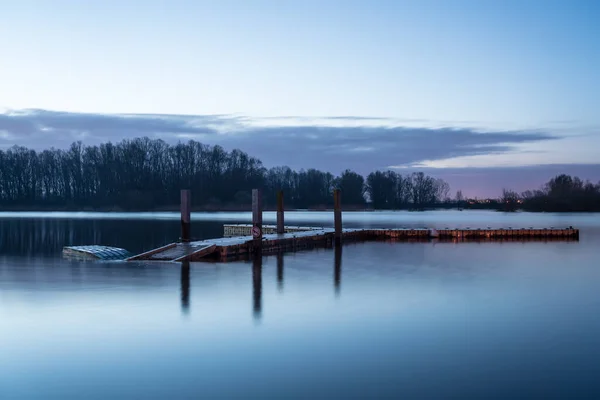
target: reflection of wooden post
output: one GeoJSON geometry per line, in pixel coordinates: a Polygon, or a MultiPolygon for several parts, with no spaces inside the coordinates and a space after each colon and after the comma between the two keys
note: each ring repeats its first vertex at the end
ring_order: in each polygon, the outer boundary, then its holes
{"type": "Polygon", "coordinates": [[[283,289],[284,271],[284,261],[283,254],[284,253],[280,252],[277,255],[277,275],[278,289],[281,291],[283,289]]]}
{"type": "Polygon", "coordinates": [[[277,194],[277,234],[281,234],[285,233],[284,222],[284,202],[283,191],[279,191],[277,194]]]}
{"type": "Polygon", "coordinates": [[[252,234],[254,241],[254,248],[258,250],[262,247],[262,198],[262,194],[260,189],[252,189],[252,234]]]}
{"type": "Polygon", "coordinates": [[[187,313],[189,310],[190,283],[190,265],[189,261],[183,261],[181,268],[181,306],[183,311],[187,313]]]}
{"type": "Polygon", "coordinates": [[[261,318],[262,310],[262,255],[256,254],[253,259],[252,280],[253,278],[253,312],[254,318],[258,320],[261,318]]]}
{"type": "Polygon", "coordinates": [[[341,264],[342,252],[342,248],[341,246],[337,246],[334,250],[334,284],[336,295],[339,295],[340,290],[341,278],[341,264]]]}
{"type": "Polygon", "coordinates": [[[334,235],[335,241],[335,245],[337,246],[341,245],[342,233],[342,224],[341,201],[341,191],[338,189],[334,189],[334,225],[335,231],[334,235]]]}
{"type": "Polygon", "coordinates": [[[191,235],[191,197],[190,190],[185,190],[181,190],[181,203],[180,207],[181,211],[181,240],[184,242],[189,242],[191,235]]]}

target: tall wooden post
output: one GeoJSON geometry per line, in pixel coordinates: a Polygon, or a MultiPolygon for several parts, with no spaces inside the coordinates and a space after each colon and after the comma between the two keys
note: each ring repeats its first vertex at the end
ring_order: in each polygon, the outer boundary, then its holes
{"type": "Polygon", "coordinates": [[[252,189],[252,234],[254,241],[254,249],[259,251],[262,247],[262,220],[263,222],[262,213],[263,210],[262,205],[262,193],[260,189],[252,189]]]}
{"type": "Polygon", "coordinates": [[[284,234],[285,232],[284,221],[284,202],[283,191],[278,191],[277,196],[277,234],[284,234]]]}
{"type": "Polygon", "coordinates": [[[190,190],[185,189],[181,191],[181,202],[180,206],[181,212],[181,240],[184,242],[189,242],[191,239],[191,195],[190,190]]]}
{"type": "Polygon", "coordinates": [[[254,318],[258,320],[261,316],[262,308],[262,224],[263,220],[262,215],[263,210],[262,205],[262,193],[260,189],[252,189],[252,216],[253,256],[253,304],[254,318]]]}
{"type": "Polygon", "coordinates": [[[334,189],[334,227],[335,231],[334,236],[336,246],[340,246],[342,239],[342,223],[341,200],[341,191],[338,189],[334,189]]]}

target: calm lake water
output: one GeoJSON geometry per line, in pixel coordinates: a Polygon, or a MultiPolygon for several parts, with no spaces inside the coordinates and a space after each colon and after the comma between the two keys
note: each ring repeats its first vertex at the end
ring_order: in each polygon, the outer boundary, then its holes
{"type": "MultiPolygon", "coordinates": [[[[434,211],[422,213],[398,212],[344,213],[345,227],[579,227],[580,242],[442,243],[369,243],[346,245],[341,252],[328,249],[265,257],[260,267],[249,262],[191,264],[189,269],[170,263],[74,262],[60,258],[64,245],[99,244],[123,247],[135,253],[168,243],[179,237],[179,215],[174,213],[0,213],[0,399],[233,398],[396,398],[417,399],[469,398],[600,398],[600,215],[434,211]]],[[[250,222],[250,213],[194,213],[192,235],[200,239],[221,236],[223,223],[250,222]]],[[[288,224],[332,226],[332,213],[297,212],[285,214],[288,224]]],[[[274,222],[275,214],[265,213],[265,224],[274,222]]]]}

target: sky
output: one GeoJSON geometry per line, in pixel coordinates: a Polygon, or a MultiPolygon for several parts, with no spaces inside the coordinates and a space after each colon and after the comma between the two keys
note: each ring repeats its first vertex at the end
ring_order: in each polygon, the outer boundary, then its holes
{"type": "Polygon", "coordinates": [[[66,1],[0,1],[0,148],[22,145],[34,148],[65,147],[77,139],[89,144],[146,136],[173,142],[190,139],[240,149],[260,158],[267,167],[286,164],[294,168],[320,168],[337,174],[348,167],[364,174],[373,170],[392,168],[402,173],[420,169],[447,180],[455,190],[478,196],[498,195],[503,187],[519,190],[538,187],[559,172],[576,173],[584,179],[600,181],[600,113],[596,112],[600,99],[600,3],[595,1],[498,1],[486,0],[352,1],[260,1],[66,1]]]}

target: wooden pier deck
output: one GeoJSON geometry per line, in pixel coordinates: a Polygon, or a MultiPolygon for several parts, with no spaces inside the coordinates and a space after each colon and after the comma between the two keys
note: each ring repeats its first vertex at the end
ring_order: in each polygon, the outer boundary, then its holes
{"type": "MultiPolygon", "coordinates": [[[[128,258],[128,261],[140,260],[157,261],[191,261],[214,260],[224,261],[246,257],[260,250],[264,254],[302,250],[318,247],[328,247],[333,245],[335,230],[331,228],[314,228],[306,227],[300,230],[289,229],[284,234],[268,233],[264,234],[258,245],[251,235],[252,225],[235,225],[235,229],[244,235],[189,242],[177,242],[128,258]]],[[[579,240],[579,230],[570,227],[563,229],[548,228],[534,229],[410,229],[342,229],[342,242],[351,242],[377,240],[400,241],[427,241],[431,240],[460,242],[465,241],[490,241],[579,240]]],[[[227,231],[227,224],[223,230],[227,231]]]]}

